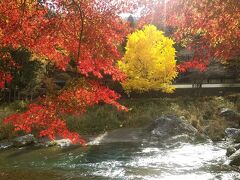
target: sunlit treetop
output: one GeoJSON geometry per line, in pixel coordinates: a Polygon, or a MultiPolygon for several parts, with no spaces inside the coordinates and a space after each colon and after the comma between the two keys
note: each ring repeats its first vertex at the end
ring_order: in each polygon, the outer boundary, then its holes
{"type": "Polygon", "coordinates": [[[139,91],[160,90],[168,93],[174,90],[173,86],[171,86],[172,82],[177,75],[176,66],[175,54],[175,50],[173,46],[174,42],[169,38],[165,37],[163,32],[158,30],[155,26],[151,25],[143,27],[143,30],[139,30],[129,35],[126,48],[126,52],[122,60],[118,63],[121,70],[123,70],[127,75],[127,79],[122,83],[124,89],[128,92],[135,91],[139,91]]]}

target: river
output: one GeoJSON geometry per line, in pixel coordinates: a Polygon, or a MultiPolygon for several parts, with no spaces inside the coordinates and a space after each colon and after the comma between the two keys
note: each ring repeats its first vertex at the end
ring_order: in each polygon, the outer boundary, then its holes
{"type": "Polygon", "coordinates": [[[0,150],[0,180],[64,180],[93,179],[123,179],[176,180],[229,180],[240,179],[240,174],[223,163],[226,161],[224,143],[218,143],[206,142],[204,143],[182,143],[175,146],[157,146],[145,145],[137,143],[112,143],[96,145],[91,145],[86,147],[74,146],[66,148],[53,147],[47,148],[28,147],[5,150],[0,150]]]}

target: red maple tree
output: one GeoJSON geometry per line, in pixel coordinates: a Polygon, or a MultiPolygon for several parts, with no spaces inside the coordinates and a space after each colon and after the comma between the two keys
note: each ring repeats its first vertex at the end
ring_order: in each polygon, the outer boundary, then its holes
{"type": "Polygon", "coordinates": [[[227,61],[240,56],[240,26],[239,22],[240,12],[240,0],[216,0],[212,1],[206,0],[163,0],[161,1],[156,1],[148,2],[147,6],[148,12],[144,19],[144,23],[149,22],[160,26],[171,27],[174,29],[173,36],[175,40],[186,48],[194,52],[193,58],[189,61],[181,63],[179,66],[179,71],[185,71],[191,68],[196,68],[202,71],[205,70],[211,59],[217,59],[220,61],[227,61]]]}
{"type": "MultiPolygon", "coordinates": [[[[88,107],[102,102],[116,106],[119,110],[128,110],[116,102],[120,95],[101,84],[101,79],[106,76],[111,76],[114,81],[122,81],[125,77],[123,73],[115,67],[116,60],[120,58],[120,54],[117,48],[127,34],[128,24],[123,22],[118,15],[127,8],[132,9],[132,4],[123,1],[83,0],[54,0],[50,1],[14,0],[4,0],[0,2],[0,49],[10,47],[15,49],[23,47],[40,58],[44,58],[53,63],[62,71],[71,71],[75,73],[77,77],[73,78],[71,86],[66,87],[54,96],[42,98],[29,106],[27,112],[14,114],[4,120],[4,123],[12,123],[16,131],[35,132],[41,137],[46,136],[53,140],[57,134],[65,138],[69,138],[74,142],[85,143],[77,133],[69,131],[65,122],[63,116],[67,114],[79,114],[85,112],[88,107]],[[76,67],[72,69],[69,65],[70,61],[74,61],[76,67]]],[[[5,82],[11,82],[11,75],[4,70],[0,70],[0,88],[4,86],[5,82]]],[[[1,62],[4,58],[4,55],[0,55],[1,62]]]]}

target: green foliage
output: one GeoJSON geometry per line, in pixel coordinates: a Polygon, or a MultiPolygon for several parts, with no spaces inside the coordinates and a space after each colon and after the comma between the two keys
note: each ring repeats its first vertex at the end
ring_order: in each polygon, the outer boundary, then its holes
{"type": "Polygon", "coordinates": [[[174,42],[169,38],[164,36],[163,32],[158,30],[154,25],[148,25],[150,26],[145,26],[143,30],[139,30],[133,33],[128,36],[128,40],[126,48],[126,52],[122,60],[118,62],[119,67],[123,72],[127,74],[127,80],[122,84],[124,89],[128,92],[133,91],[139,91],[160,90],[168,93],[173,92],[174,88],[175,87],[171,86],[173,80],[177,77],[177,73],[175,55],[175,49],[173,46],[174,42]]]}
{"type": "Polygon", "coordinates": [[[15,49],[9,48],[5,48],[0,50],[8,55],[10,60],[8,61],[1,61],[1,58],[0,61],[0,69],[2,69],[7,72],[11,74],[13,78],[11,82],[7,84],[6,88],[7,87],[10,91],[7,91],[11,94],[0,92],[0,101],[2,102],[4,98],[5,100],[10,98],[8,97],[12,97],[11,99],[19,97],[24,97],[24,98],[28,96],[35,97],[41,93],[44,82],[47,78],[49,69],[54,69],[52,68],[48,68],[53,66],[51,66],[41,59],[38,58],[38,59],[27,50],[23,48],[15,49]],[[10,64],[15,64],[11,66],[7,65],[10,64]]]}
{"type": "Polygon", "coordinates": [[[19,68],[14,68],[11,72],[14,78],[9,86],[9,87],[14,88],[18,87],[17,88],[21,91],[29,92],[30,91],[35,92],[39,90],[46,75],[46,65],[41,62],[36,60],[37,59],[32,59],[31,54],[31,53],[24,49],[20,49],[18,50],[11,50],[11,55],[15,63],[19,64],[19,68]]]}

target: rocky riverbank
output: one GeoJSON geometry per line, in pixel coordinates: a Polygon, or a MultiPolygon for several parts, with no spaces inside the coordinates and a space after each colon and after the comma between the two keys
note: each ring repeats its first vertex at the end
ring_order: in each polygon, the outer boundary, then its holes
{"type": "MultiPolygon", "coordinates": [[[[165,115],[160,117],[147,126],[142,128],[122,128],[107,132],[103,134],[96,137],[88,138],[88,142],[87,145],[99,145],[113,143],[130,143],[141,144],[141,146],[158,147],[176,147],[182,144],[187,143],[191,143],[210,142],[211,140],[207,135],[201,132],[191,125],[187,120],[182,117],[178,117],[175,115],[165,115]]],[[[6,141],[0,141],[0,151],[12,148],[21,148],[25,147],[34,146],[39,148],[43,148],[55,146],[62,148],[68,147],[73,145],[69,139],[62,139],[58,138],[58,140],[51,141],[46,138],[37,139],[31,134],[19,137],[6,141]]],[[[225,164],[232,166],[238,170],[240,170],[240,129],[232,128],[227,128],[225,131],[226,152],[227,160],[225,164]]]]}
{"type": "MultiPolygon", "coordinates": [[[[140,128],[148,126],[155,120],[164,115],[173,114],[186,120],[198,130],[208,135],[212,140],[221,140],[224,136],[224,132],[226,128],[231,127],[239,128],[239,121],[236,116],[240,111],[240,94],[232,94],[232,95],[217,97],[200,97],[196,96],[190,97],[164,98],[149,98],[127,99],[123,99],[119,102],[129,108],[129,113],[117,111],[114,107],[107,105],[101,105],[91,108],[84,114],[80,116],[68,116],[63,118],[65,118],[69,128],[72,131],[78,132],[82,135],[93,135],[103,134],[104,132],[114,130],[120,128],[140,128]]],[[[10,126],[3,126],[1,122],[3,118],[17,111],[24,111],[26,107],[26,103],[22,102],[16,102],[12,104],[7,104],[0,106],[0,140],[12,138],[17,134],[12,134],[13,130],[10,126]]],[[[24,134],[18,134],[19,136],[24,134]]]]}

